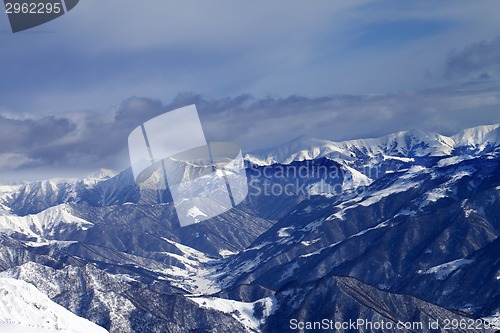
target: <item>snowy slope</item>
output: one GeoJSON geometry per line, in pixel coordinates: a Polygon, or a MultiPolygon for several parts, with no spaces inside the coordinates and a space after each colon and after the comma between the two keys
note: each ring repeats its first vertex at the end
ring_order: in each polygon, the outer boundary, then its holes
{"type": "Polygon", "coordinates": [[[21,332],[25,333],[34,332],[54,332],[89,333],[98,332],[103,333],[108,331],[103,328],[83,318],[77,316],[51,300],[34,286],[23,281],[10,278],[0,278],[0,332],[21,332]]]}
{"type": "Polygon", "coordinates": [[[98,187],[110,180],[115,172],[106,169],[102,169],[82,179],[66,178],[59,178],[29,182],[13,186],[0,186],[0,205],[8,206],[12,211],[19,215],[25,215],[37,213],[52,206],[62,203],[77,202],[83,200],[97,190],[98,187]]]}
{"type": "Polygon", "coordinates": [[[37,214],[32,214],[24,216],[18,216],[0,207],[0,232],[10,233],[15,232],[39,239],[54,239],[62,229],[65,231],[71,228],[85,230],[94,225],[87,221],[72,215],[71,210],[67,204],[63,204],[51,207],[37,214]]]}
{"type": "Polygon", "coordinates": [[[251,331],[259,331],[259,326],[265,323],[266,318],[275,311],[276,299],[269,297],[252,302],[243,302],[220,298],[214,297],[191,297],[189,298],[200,306],[199,307],[217,310],[222,312],[230,314],[244,326],[251,331]],[[262,314],[259,318],[255,313],[256,306],[262,310],[262,314]]]}
{"type": "Polygon", "coordinates": [[[459,268],[464,265],[468,265],[474,262],[470,260],[462,258],[449,262],[432,267],[424,271],[419,269],[418,274],[435,274],[437,279],[442,280],[448,277],[451,273],[459,268]]]}
{"type": "Polygon", "coordinates": [[[260,154],[247,154],[244,158],[257,165],[269,165],[277,163],[288,164],[294,161],[300,161],[313,159],[327,156],[333,159],[336,157],[343,159],[353,159],[354,157],[337,143],[327,140],[322,140],[306,136],[302,136],[287,143],[260,154]]]}
{"type": "Polygon", "coordinates": [[[496,124],[494,125],[488,125],[482,126],[466,129],[462,131],[451,137],[455,143],[455,147],[469,147],[478,148],[482,151],[488,144],[495,145],[500,145],[500,124],[496,124]]]}

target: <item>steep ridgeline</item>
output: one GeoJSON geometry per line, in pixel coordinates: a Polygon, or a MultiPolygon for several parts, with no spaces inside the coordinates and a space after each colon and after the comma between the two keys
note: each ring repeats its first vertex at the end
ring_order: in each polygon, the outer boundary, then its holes
{"type": "MultiPolygon", "coordinates": [[[[447,321],[474,323],[474,327],[463,326],[447,331],[466,332],[495,332],[485,324],[500,320],[500,151],[499,124],[465,130],[451,137],[417,131],[402,132],[375,139],[356,140],[338,143],[308,138],[300,138],[266,153],[246,156],[249,196],[239,206],[210,220],[180,228],[168,190],[160,192],[135,183],[129,169],[115,175],[108,172],[83,180],[43,181],[0,188],[0,280],[17,279],[30,283],[56,303],[112,332],[277,332],[298,331],[300,324],[329,320],[340,323],[362,319],[367,323],[390,323],[379,330],[363,326],[345,329],[344,332],[444,332],[447,321]],[[411,327],[395,329],[397,323],[415,324],[411,327]],[[433,330],[428,325],[437,321],[441,328],[433,330]]],[[[153,183],[159,176],[152,171],[141,181],[153,183]]],[[[215,189],[208,183],[205,196],[215,189]]]]}

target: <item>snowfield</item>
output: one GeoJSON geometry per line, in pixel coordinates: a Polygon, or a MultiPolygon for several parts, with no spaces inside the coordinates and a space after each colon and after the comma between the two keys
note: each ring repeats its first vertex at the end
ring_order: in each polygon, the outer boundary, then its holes
{"type": "Polygon", "coordinates": [[[462,258],[463,259],[458,259],[453,261],[441,264],[430,268],[426,270],[419,270],[418,273],[421,274],[434,274],[438,280],[443,280],[447,278],[450,274],[462,266],[470,264],[475,261],[462,258]]]}
{"type": "Polygon", "coordinates": [[[0,211],[0,232],[10,233],[11,232],[15,232],[22,233],[28,236],[34,237],[41,241],[52,238],[59,228],[64,228],[70,226],[85,230],[93,226],[92,223],[78,217],[72,215],[70,207],[66,204],[62,204],[60,205],[51,207],[37,214],[32,214],[24,216],[20,216],[4,211],[0,211]]]}
{"type": "Polygon", "coordinates": [[[277,301],[273,298],[269,297],[258,300],[254,302],[248,303],[213,297],[190,297],[191,300],[197,303],[200,307],[212,309],[229,314],[250,330],[250,332],[259,330],[260,325],[265,322],[265,319],[275,311],[277,301]],[[263,309],[262,314],[262,318],[256,318],[255,311],[256,306],[259,306],[263,309]]]}
{"type": "Polygon", "coordinates": [[[57,332],[86,333],[103,333],[107,332],[105,329],[83,318],[77,316],[61,306],[50,300],[46,295],[41,292],[33,285],[23,281],[10,278],[0,278],[0,331],[14,333],[20,332],[25,333],[57,332]]]}

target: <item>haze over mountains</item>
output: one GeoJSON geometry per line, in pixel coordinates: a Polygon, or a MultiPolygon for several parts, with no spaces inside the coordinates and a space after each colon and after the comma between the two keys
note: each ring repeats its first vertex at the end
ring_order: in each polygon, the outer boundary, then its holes
{"type": "MultiPolygon", "coordinates": [[[[415,130],[396,133],[379,138],[334,142],[303,137],[266,152],[246,156],[250,195],[238,207],[207,221],[180,228],[169,193],[142,189],[128,169],[116,174],[94,175],[91,179],[68,181],[42,181],[16,186],[4,186],[0,190],[0,280],[18,279],[30,283],[56,303],[112,332],[202,331],[223,332],[292,332],[291,321],[320,321],[325,318],[340,322],[362,319],[368,322],[421,323],[426,325],[400,330],[385,328],[381,332],[431,332],[426,324],[437,319],[443,332],[447,321],[472,321],[477,325],[455,328],[456,332],[496,331],[487,322],[499,321],[500,311],[500,124],[468,129],[450,137],[415,130]]],[[[20,309],[3,307],[0,322],[7,325],[6,317],[20,309]]],[[[350,331],[372,332],[365,328],[350,331]]],[[[24,321],[19,324],[36,324],[24,321]]]]}

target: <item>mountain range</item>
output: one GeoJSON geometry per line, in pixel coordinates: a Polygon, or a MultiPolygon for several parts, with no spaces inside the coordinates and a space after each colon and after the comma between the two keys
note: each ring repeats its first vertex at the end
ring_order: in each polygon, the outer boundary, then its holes
{"type": "MultiPolygon", "coordinates": [[[[326,331],[363,332],[496,332],[500,327],[500,124],[467,129],[451,137],[415,130],[405,131],[378,138],[338,142],[302,137],[268,151],[245,155],[249,194],[241,204],[225,213],[205,221],[181,228],[168,189],[159,193],[136,183],[130,169],[115,174],[105,171],[82,180],[47,180],[0,188],[0,290],[28,290],[35,300],[30,300],[20,292],[11,293],[10,307],[0,306],[0,325],[34,325],[41,329],[55,329],[36,321],[34,315],[19,319],[13,315],[42,301],[48,305],[54,322],[63,322],[70,312],[111,332],[314,332],[313,323],[326,324],[326,331]],[[362,320],[364,325],[337,329],[333,326],[362,320]]],[[[156,176],[152,173],[142,181],[152,182],[156,176]]],[[[40,318],[45,318],[42,310],[35,311],[40,318]]],[[[209,183],[205,189],[208,196],[212,190],[209,183]]]]}

